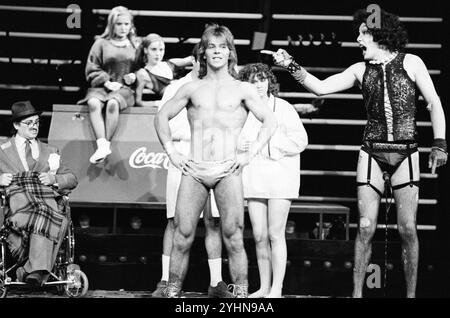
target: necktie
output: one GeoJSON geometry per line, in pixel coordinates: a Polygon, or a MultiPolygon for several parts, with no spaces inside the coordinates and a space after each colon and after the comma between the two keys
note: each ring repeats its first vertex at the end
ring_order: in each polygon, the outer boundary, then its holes
{"type": "Polygon", "coordinates": [[[30,147],[31,141],[27,139],[25,143],[25,155],[29,170],[32,170],[33,166],[34,168],[35,161],[32,156],[31,145],[30,147]]]}

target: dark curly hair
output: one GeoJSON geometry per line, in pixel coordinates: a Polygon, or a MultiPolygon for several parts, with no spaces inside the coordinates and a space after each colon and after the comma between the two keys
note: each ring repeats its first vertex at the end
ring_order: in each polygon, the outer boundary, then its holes
{"type": "MultiPolygon", "coordinates": [[[[381,10],[380,15],[381,28],[367,26],[369,33],[373,36],[373,40],[386,49],[392,52],[397,51],[403,51],[408,41],[408,36],[406,31],[398,16],[388,12],[381,10]]],[[[372,14],[364,9],[360,9],[353,14],[354,28],[358,31],[361,24],[363,23],[367,24],[367,18],[372,14]]]]}
{"type": "Polygon", "coordinates": [[[261,63],[253,63],[245,65],[239,72],[238,75],[241,81],[251,82],[254,78],[258,78],[259,80],[263,80],[268,79],[268,93],[267,91],[268,96],[271,94],[278,97],[279,90],[279,86],[277,80],[275,76],[271,70],[268,65],[261,63]]]}

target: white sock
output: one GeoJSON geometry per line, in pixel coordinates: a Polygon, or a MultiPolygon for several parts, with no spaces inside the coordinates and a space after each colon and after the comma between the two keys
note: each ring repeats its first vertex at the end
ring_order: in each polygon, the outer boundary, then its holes
{"type": "Polygon", "coordinates": [[[219,282],[222,281],[222,277],[221,273],[222,269],[222,260],[221,258],[218,258],[214,259],[208,259],[209,268],[210,272],[210,284],[212,287],[216,287],[219,282]]]}
{"type": "Polygon", "coordinates": [[[109,141],[104,138],[100,138],[96,140],[97,146],[99,148],[110,149],[110,141],[109,141]]]}
{"type": "Polygon", "coordinates": [[[162,257],[162,276],[161,280],[169,281],[169,270],[170,260],[170,256],[167,256],[163,254],[162,257]]]}

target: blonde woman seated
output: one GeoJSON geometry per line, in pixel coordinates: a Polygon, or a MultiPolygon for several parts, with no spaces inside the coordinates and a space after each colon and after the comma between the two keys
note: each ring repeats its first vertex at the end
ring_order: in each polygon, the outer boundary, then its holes
{"type": "MultiPolygon", "coordinates": [[[[285,229],[292,199],[298,198],[300,183],[300,154],[308,144],[307,134],[299,117],[293,106],[286,101],[277,97],[278,90],[276,78],[267,65],[259,63],[245,65],[239,72],[240,79],[254,84],[265,105],[273,111],[278,121],[278,129],[263,149],[243,171],[243,180],[244,196],[248,201],[248,206],[256,247],[257,259],[260,277],[260,288],[248,297],[258,298],[262,297],[271,298],[281,298],[287,259],[287,247],[285,237],[285,229]]],[[[240,151],[246,151],[251,143],[255,141],[261,124],[250,112],[241,134],[240,151]]]]}

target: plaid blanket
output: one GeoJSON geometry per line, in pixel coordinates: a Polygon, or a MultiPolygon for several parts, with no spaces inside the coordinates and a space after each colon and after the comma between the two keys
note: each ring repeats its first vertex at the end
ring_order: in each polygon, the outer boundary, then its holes
{"type": "Polygon", "coordinates": [[[63,200],[57,200],[60,195],[50,187],[42,184],[39,179],[39,172],[32,172],[28,171],[19,173],[14,176],[10,185],[5,189],[6,199],[8,206],[5,217],[5,225],[14,232],[24,234],[28,234],[32,233],[44,236],[53,241],[58,242],[65,211],[65,206],[63,200]]]}

